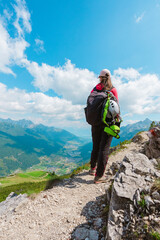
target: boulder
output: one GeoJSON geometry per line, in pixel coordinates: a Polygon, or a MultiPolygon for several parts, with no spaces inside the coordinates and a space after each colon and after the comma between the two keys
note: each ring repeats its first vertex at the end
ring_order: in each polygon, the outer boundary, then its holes
{"type": "Polygon", "coordinates": [[[149,137],[149,141],[145,144],[144,148],[144,152],[145,154],[149,159],[156,158],[156,159],[160,157],[160,126],[157,126],[153,128],[149,131],[148,135],[149,137]]]}

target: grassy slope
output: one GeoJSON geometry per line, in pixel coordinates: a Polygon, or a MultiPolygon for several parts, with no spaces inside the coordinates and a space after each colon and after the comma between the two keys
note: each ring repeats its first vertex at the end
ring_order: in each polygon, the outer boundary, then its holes
{"type": "Polygon", "coordinates": [[[60,181],[66,178],[69,178],[76,174],[84,169],[89,169],[89,164],[86,164],[72,171],[72,173],[61,176],[57,176],[57,175],[53,173],[53,174],[47,172],[41,171],[35,171],[24,173],[19,173],[12,176],[1,178],[0,179],[0,184],[1,182],[0,189],[0,202],[4,201],[8,195],[12,192],[15,192],[16,194],[20,194],[27,193],[29,196],[33,193],[39,193],[39,192],[50,188],[54,185],[55,181],[60,181]]]}

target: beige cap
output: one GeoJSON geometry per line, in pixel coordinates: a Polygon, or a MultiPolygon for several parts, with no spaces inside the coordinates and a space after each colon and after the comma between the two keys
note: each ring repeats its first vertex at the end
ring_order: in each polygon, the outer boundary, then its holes
{"type": "Polygon", "coordinates": [[[111,76],[111,74],[109,70],[107,69],[103,69],[100,73],[99,77],[102,76],[102,77],[106,76],[106,74],[110,76],[111,76]]]}

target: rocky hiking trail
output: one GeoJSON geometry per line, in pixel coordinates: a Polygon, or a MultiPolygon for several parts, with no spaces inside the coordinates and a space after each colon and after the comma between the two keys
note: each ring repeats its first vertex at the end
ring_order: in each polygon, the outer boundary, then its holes
{"type": "MultiPolygon", "coordinates": [[[[18,240],[22,239],[49,240],[65,240],[74,239],[74,235],[78,237],[78,235],[85,235],[85,231],[86,229],[90,231],[90,237],[87,239],[104,239],[104,228],[105,222],[103,222],[103,213],[106,206],[105,203],[105,190],[111,183],[109,178],[106,183],[94,184],[93,179],[94,177],[89,175],[87,170],[71,178],[59,183],[52,188],[39,194],[33,199],[27,198],[12,211],[12,206],[10,209],[10,213],[0,216],[0,239],[7,240],[11,239],[18,240]]],[[[132,143],[126,146],[127,148],[120,151],[110,157],[107,168],[114,162],[118,161],[122,161],[126,153],[134,149],[138,148],[138,144],[132,143]]]]}
{"type": "MultiPolygon", "coordinates": [[[[105,234],[106,228],[106,216],[109,209],[106,200],[106,192],[111,186],[113,178],[112,167],[113,163],[120,163],[128,153],[138,153],[142,147],[143,144],[148,138],[146,134],[142,133],[140,142],[139,137],[135,138],[130,144],[126,144],[124,148],[111,154],[109,160],[106,170],[107,179],[106,183],[94,184],[93,180],[95,176],[90,176],[86,170],[76,175],[72,178],[64,180],[55,184],[51,189],[42,192],[35,196],[35,198],[27,197],[25,195],[14,197],[12,197],[12,193],[7,199],[10,204],[6,207],[0,205],[0,239],[7,240],[13,239],[16,240],[90,240],[105,240],[106,238],[105,234]],[[11,201],[15,198],[14,202],[11,201]]],[[[111,220],[113,216],[115,220],[120,218],[123,211],[121,209],[120,213],[111,212],[111,220]]],[[[120,182],[118,182],[114,185],[121,188],[120,182]]],[[[109,239],[116,240],[122,238],[114,237],[109,239]]],[[[124,166],[129,163],[130,159],[127,159],[128,163],[124,162],[124,166]]],[[[113,202],[117,196],[113,197],[113,202]]],[[[124,175],[123,171],[120,175],[124,175]]],[[[115,227],[112,233],[115,234],[114,231],[115,227]]],[[[120,221],[120,227],[122,224],[120,221]]]]}

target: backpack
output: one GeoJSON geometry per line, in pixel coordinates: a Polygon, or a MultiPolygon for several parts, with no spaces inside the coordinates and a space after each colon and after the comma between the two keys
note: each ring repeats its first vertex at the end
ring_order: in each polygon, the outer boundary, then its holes
{"type": "MultiPolygon", "coordinates": [[[[109,91],[102,92],[100,91],[96,91],[94,88],[94,90],[88,97],[87,102],[87,106],[88,107],[84,108],[86,120],[90,125],[95,126],[103,123],[107,126],[104,129],[104,131],[113,136],[117,138],[119,138],[119,136],[118,134],[120,130],[120,123],[118,119],[117,121],[117,113],[116,116],[112,116],[110,110],[112,106],[111,104],[114,104],[116,101],[118,108],[119,106],[118,102],[115,96],[109,91]]],[[[120,113],[120,107],[119,109],[119,115],[120,113]]]]}
{"type": "Polygon", "coordinates": [[[94,126],[98,125],[102,123],[101,115],[102,109],[104,102],[104,101],[107,97],[107,94],[104,92],[102,92],[96,91],[95,90],[89,94],[87,101],[87,107],[83,110],[85,110],[85,114],[86,120],[90,125],[94,126]]]}

